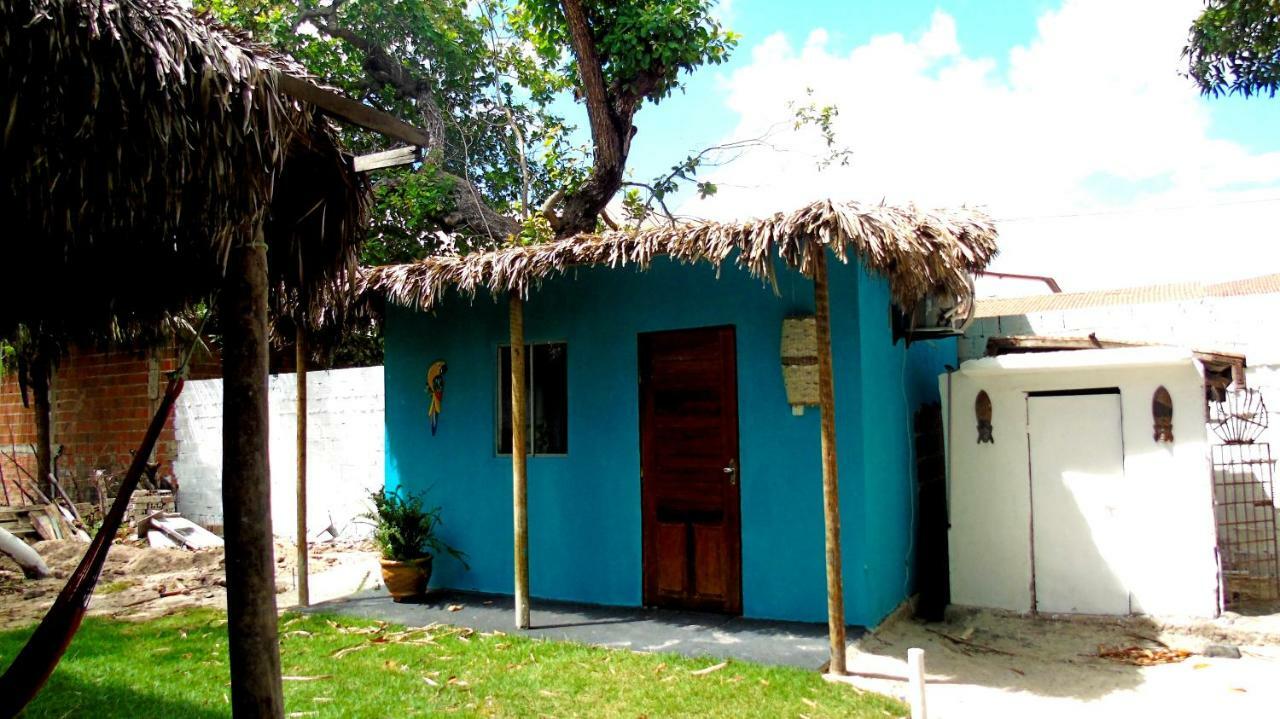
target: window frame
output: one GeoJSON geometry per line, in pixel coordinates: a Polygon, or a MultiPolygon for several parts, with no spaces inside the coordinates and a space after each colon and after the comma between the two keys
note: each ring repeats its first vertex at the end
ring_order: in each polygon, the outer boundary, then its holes
{"type": "MultiPolygon", "coordinates": [[[[569,343],[565,340],[526,341],[526,368],[530,379],[527,388],[529,431],[528,439],[529,449],[525,457],[568,457],[569,397],[568,363],[567,359],[569,343]],[[563,345],[565,354],[565,441],[566,451],[560,453],[536,452],[532,449],[536,445],[534,437],[533,409],[534,395],[532,384],[534,373],[533,346],[563,345]]],[[[493,451],[495,457],[512,457],[513,451],[501,451],[503,407],[509,407],[510,401],[509,395],[504,396],[503,387],[502,359],[504,351],[508,351],[512,345],[508,342],[496,344],[494,355],[493,451]]]]}

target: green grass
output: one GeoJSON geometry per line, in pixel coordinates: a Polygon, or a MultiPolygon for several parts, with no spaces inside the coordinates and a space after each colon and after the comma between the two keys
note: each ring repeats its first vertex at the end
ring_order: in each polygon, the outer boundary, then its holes
{"type": "Polygon", "coordinates": [[[137,585],[138,581],[126,579],[124,580],[119,580],[104,584],[96,588],[96,593],[105,595],[119,593],[137,585]]]}
{"type": "MultiPolygon", "coordinates": [[[[338,717],[476,716],[705,717],[878,717],[906,715],[907,709],[893,700],[824,681],[816,672],[735,662],[704,675],[692,673],[717,664],[718,660],[612,650],[441,626],[415,630],[348,618],[286,614],[281,619],[282,660],[285,680],[286,713],[295,716],[338,717]]],[[[92,716],[96,719],[163,717],[205,718],[229,716],[225,618],[219,613],[203,610],[140,623],[91,618],[87,620],[43,692],[28,709],[27,718],[92,716]]],[[[11,661],[32,629],[0,632],[0,667],[11,661]]]]}

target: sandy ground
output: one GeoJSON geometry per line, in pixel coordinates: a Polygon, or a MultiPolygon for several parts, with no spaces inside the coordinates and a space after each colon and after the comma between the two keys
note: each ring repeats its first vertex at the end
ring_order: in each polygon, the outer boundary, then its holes
{"type": "Polygon", "coordinates": [[[906,649],[924,648],[927,680],[926,701],[931,719],[955,719],[963,717],[1082,717],[1101,719],[1113,717],[1276,716],[1280,705],[1280,615],[1241,617],[1229,614],[1211,622],[1127,619],[1035,618],[972,610],[953,613],[945,623],[926,624],[908,619],[895,619],[859,640],[847,659],[854,686],[906,699],[906,649]],[[1161,649],[1163,645],[1193,653],[1182,661],[1152,666],[1139,666],[1098,657],[1099,646],[1161,649]],[[1207,658],[1200,653],[1211,643],[1232,643],[1241,649],[1242,658],[1207,658]]]}
{"type": "MultiPolygon", "coordinates": [[[[203,606],[225,608],[225,576],[222,550],[191,551],[153,548],[132,541],[113,544],[90,606],[90,614],[142,620],[187,608],[203,606]]],[[[64,540],[41,542],[34,545],[56,576],[50,580],[25,580],[17,566],[0,556],[0,629],[31,624],[40,620],[81,558],[88,544],[64,540]]],[[[381,584],[376,551],[366,542],[312,543],[309,555],[310,596],[313,603],[339,597],[381,584]]],[[[282,608],[296,605],[296,578],[293,546],[276,543],[277,604],[282,608]]]]}

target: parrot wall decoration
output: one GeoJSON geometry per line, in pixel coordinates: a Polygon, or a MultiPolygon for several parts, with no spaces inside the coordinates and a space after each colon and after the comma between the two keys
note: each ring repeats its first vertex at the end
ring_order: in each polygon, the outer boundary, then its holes
{"type": "Polygon", "coordinates": [[[437,431],[438,417],[441,411],[445,385],[445,376],[447,372],[447,363],[441,359],[433,362],[429,367],[426,374],[426,391],[430,397],[428,411],[431,433],[434,437],[437,431]]]}

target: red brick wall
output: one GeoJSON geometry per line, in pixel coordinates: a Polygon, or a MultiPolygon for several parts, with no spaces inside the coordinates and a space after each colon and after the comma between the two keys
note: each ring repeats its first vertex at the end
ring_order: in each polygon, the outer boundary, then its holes
{"type": "MultiPolygon", "coordinates": [[[[138,448],[157,406],[166,381],[164,373],[171,370],[175,363],[171,353],[136,353],[73,351],[57,365],[52,386],[53,415],[51,431],[54,452],[60,444],[65,450],[59,464],[60,478],[68,477],[72,485],[79,485],[98,468],[119,476],[131,462],[130,450],[138,448]]],[[[174,423],[171,415],[156,445],[154,458],[162,464],[159,476],[172,473],[171,463],[175,452],[174,423]]]]}
{"type": "Polygon", "coordinates": [[[34,475],[35,471],[35,458],[29,445],[35,441],[35,429],[31,410],[23,408],[16,374],[10,370],[0,381],[0,448],[4,449],[0,460],[0,472],[3,476],[4,486],[0,494],[0,501],[7,499],[10,504],[24,504],[21,494],[15,486],[19,471],[10,461],[9,456],[14,456],[23,468],[34,475]]]}
{"type": "MultiPolygon", "coordinates": [[[[74,349],[57,363],[51,385],[52,416],[51,420],[52,450],[56,453],[60,444],[64,449],[58,464],[60,482],[75,498],[86,500],[92,496],[90,476],[98,468],[120,477],[131,462],[130,452],[139,446],[167,383],[167,373],[176,366],[176,352],[171,348],[152,352],[106,352],[74,349]]],[[[22,407],[15,374],[8,372],[0,385],[0,445],[7,454],[13,454],[34,475],[35,465],[30,446],[34,441],[33,410],[22,407]]],[[[152,455],[161,465],[158,476],[171,475],[176,448],[174,421],[171,414],[152,455]]],[[[218,359],[197,354],[192,363],[194,376],[218,376],[218,359]]],[[[23,499],[12,484],[18,472],[7,459],[0,458],[10,503],[21,504],[23,499]]]]}

